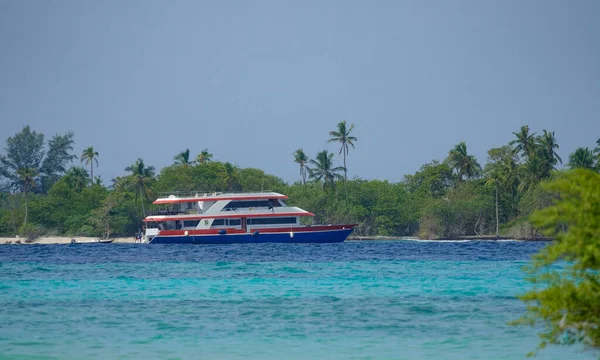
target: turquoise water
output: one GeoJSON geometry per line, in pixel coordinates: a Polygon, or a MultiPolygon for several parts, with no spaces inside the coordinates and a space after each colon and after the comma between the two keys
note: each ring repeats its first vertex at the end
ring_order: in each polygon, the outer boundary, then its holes
{"type": "MultiPolygon", "coordinates": [[[[0,246],[0,358],[21,359],[104,359],[108,358],[131,359],[310,359],[522,359],[539,341],[531,328],[506,326],[506,322],[519,316],[525,308],[514,296],[528,289],[520,268],[544,243],[498,242],[348,242],[340,244],[313,244],[185,245],[62,245],[0,246]]],[[[598,354],[575,347],[552,347],[538,354],[538,359],[595,359],[598,354]]]]}

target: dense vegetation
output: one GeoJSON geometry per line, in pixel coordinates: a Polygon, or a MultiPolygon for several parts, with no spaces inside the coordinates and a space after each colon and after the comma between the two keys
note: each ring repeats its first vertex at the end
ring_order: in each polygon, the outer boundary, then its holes
{"type": "MultiPolygon", "coordinates": [[[[289,159],[299,164],[300,180],[290,185],[278,177],[254,168],[241,168],[229,162],[215,161],[206,148],[194,159],[188,148],[175,156],[173,164],[158,171],[143,159],[133,159],[122,175],[112,179],[111,184],[104,184],[93,172],[103,160],[91,145],[80,154],[73,154],[74,133],[56,135],[45,143],[44,135],[26,127],[7,139],[4,153],[0,157],[0,235],[11,236],[16,234],[32,237],[43,233],[88,236],[130,236],[141,226],[144,215],[153,207],[152,202],[159,193],[175,191],[247,191],[272,190],[287,194],[290,203],[315,213],[314,223],[357,223],[356,235],[417,236],[428,238],[443,238],[499,234],[515,237],[535,237],[537,233],[527,220],[529,214],[550,204],[554,196],[552,191],[541,185],[556,175],[562,160],[556,153],[558,146],[554,132],[531,133],[528,126],[523,126],[510,143],[503,147],[490,149],[484,167],[469,153],[464,141],[451,148],[442,161],[434,160],[398,183],[347,177],[348,161],[358,139],[352,133],[355,127],[343,121],[323,140],[340,144],[341,161],[326,150],[319,151],[313,160],[300,148],[289,159]]],[[[600,170],[600,138],[595,149],[581,148],[569,156],[567,167],[600,170]]]]}
{"type": "Polygon", "coordinates": [[[532,214],[532,223],[555,241],[537,254],[528,269],[533,289],[521,298],[528,303],[527,313],[515,324],[534,325],[539,324],[543,326],[539,348],[545,347],[548,343],[557,344],[571,344],[579,342],[596,349],[600,348],[600,182],[600,174],[587,169],[578,169],[557,176],[555,180],[544,186],[548,191],[559,194],[559,199],[550,206],[532,214]]]}

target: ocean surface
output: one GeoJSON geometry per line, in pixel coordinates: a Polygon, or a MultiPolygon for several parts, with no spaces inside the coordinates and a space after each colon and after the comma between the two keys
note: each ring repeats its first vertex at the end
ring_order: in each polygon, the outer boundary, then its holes
{"type": "MultiPolygon", "coordinates": [[[[0,359],[329,359],[522,359],[539,343],[534,328],[507,326],[507,322],[523,314],[524,306],[515,296],[529,289],[520,268],[546,243],[475,241],[460,242],[375,241],[330,244],[164,245],[120,244],[88,245],[0,245],[0,359]]],[[[551,347],[540,352],[535,359],[596,359],[598,354],[578,346],[568,347],[551,347]]]]}

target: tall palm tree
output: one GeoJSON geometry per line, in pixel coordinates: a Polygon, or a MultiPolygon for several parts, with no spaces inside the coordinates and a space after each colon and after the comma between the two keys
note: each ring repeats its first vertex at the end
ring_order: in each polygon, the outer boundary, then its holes
{"type": "Polygon", "coordinates": [[[347,167],[346,158],[349,152],[349,144],[354,149],[355,147],[354,142],[358,140],[355,136],[349,136],[354,128],[354,124],[351,124],[348,128],[345,120],[337,123],[337,130],[332,131],[328,132],[331,137],[327,142],[337,142],[341,143],[341,148],[339,154],[343,154],[344,170],[344,178],[345,192],[347,197],[347,167]]]}
{"type": "Polygon", "coordinates": [[[571,169],[578,168],[585,168],[592,169],[594,166],[594,157],[592,151],[589,150],[589,148],[580,148],[575,149],[575,152],[570,155],[568,165],[571,169]]]}
{"type": "Polygon", "coordinates": [[[463,181],[463,176],[470,178],[477,176],[481,171],[481,167],[474,155],[469,155],[467,151],[467,147],[465,142],[461,142],[452,149],[449,152],[447,160],[449,165],[456,170],[459,177],[459,180],[463,181]]]}
{"type": "Polygon", "coordinates": [[[25,210],[24,225],[26,225],[28,216],[28,193],[30,189],[36,185],[35,178],[39,174],[35,169],[27,167],[22,167],[17,169],[16,173],[22,185],[22,191],[24,195],[25,203],[25,210]]]}
{"type": "Polygon", "coordinates": [[[300,176],[303,184],[307,183],[306,182],[307,171],[306,164],[309,160],[308,156],[304,153],[303,149],[300,148],[294,152],[295,162],[299,164],[300,168],[300,176]]]}
{"type": "Polygon", "coordinates": [[[496,193],[496,217],[497,231],[499,227],[499,219],[500,213],[508,218],[512,212],[512,204],[519,203],[516,199],[518,194],[519,176],[519,165],[517,162],[517,158],[511,147],[507,146],[502,146],[504,147],[492,149],[488,151],[488,161],[485,167],[486,177],[488,180],[485,184],[489,186],[493,185],[496,193]],[[508,196],[510,201],[504,203],[504,206],[500,207],[500,199],[504,196],[508,196]]]}
{"type": "Polygon", "coordinates": [[[223,180],[224,185],[226,185],[229,191],[233,191],[235,187],[239,184],[239,175],[238,170],[235,166],[228,162],[227,161],[224,165],[223,180]]]}
{"type": "Polygon", "coordinates": [[[175,163],[175,164],[183,166],[185,168],[187,168],[195,163],[194,161],[190,161],[190,151],[189,149],[185,149],[185,150],[174,157],[175,163]]]}
{"type": "Polygon", "coordinates": [[[513,132],[517,139],[513,140],[509,144],[514,147],[515,152],[522,153],[524,158],[528,158],[532,156],[535,145],[535,133],[529,133],[529,125],[523,125],[519,133],[513,132]]]}
{"type": "Polygon", "coordinates": [[[334,185],[334,181],[344,179],[344,177],[338,173],[345,170],[345,167],[334,167],[333,160],[334,153],[330,153],[326,150],[317,153],[316,160],[310,160],[309,162],[312,166],[308,169],[309,171],[310,178],[316,181],[324,180],[324,187],[325,189],[329,184],[333,189],[334,185]]]}
{"type": "Polygon", "coordinates": [[[200,164],[203,164],[212,160],[213,156],[213,154],[209,153],[207,149],[208,148],[206,148],[202,150],[202,151],[197,157],[196,161],[200,164]]]}
{"type": "Polygon", "coordinates": [[[83,162],[85,161],[85,165],[90,165],[90,179],[92,183],[94,178],[93,171],[93,165],[95,161],[97,167],[98,165],[98,159],[99,153],[95,151],[93,147],[91,146],[89,147],[83,151],[80,157],[80,161],[83,162]]]}
{"type": "Polygon", "coordinates": [[[543,178],[548,178],[553,170],[555,170],[558,163],[562,164],[562,158],[556,153],[560,146],[556,143],[555,132],[548,132],[547,130],[543,130],[543,134],[536,138],[536,152],[534,156],[540,156],[544,164],[543,172],[539,175],[543,178]]]}
{"type": "Polygon", "coordinates": [[[138,194],[141,199],[141,204],[142,214],[145,218],[145,213],[144,200],[147,200],[152,191],[152,185],[155,173],[154,174],[155,168],[151,166],[146,167],[142,158],[138,158],[134,164],[125,168],[125,170],[131,173],[128,177],[129,186],[134,188],[136,191],[136,200],[137,202],[138,194]]]}

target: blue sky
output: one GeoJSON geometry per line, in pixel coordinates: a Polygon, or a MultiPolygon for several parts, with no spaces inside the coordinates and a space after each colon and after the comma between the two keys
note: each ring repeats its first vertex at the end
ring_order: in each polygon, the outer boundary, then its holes
{"type": "Polygon", "coordinates": [[[49,137],[54,134],[75,131],[76,153],[91,145],[100,153],[98,172],[106,183],[139,157],[158,168],[169,165],[177,153],[189,147],[194,156],[206,147],[218,160],[230,161],[242,167],[257,167],[291,182],[299,177],[291,154],[300,147],[311,157],[324,148],[337,151],[337,145],[327,144],[328,134],[341,119],[355,124],[356,148],[348,158],[349,177],[398,181],[433,159],[443,159],[454,144],[464,140],[483,165],[487,149],[508,143],[521,125],[529,124],[533,131],[555,130],[563,160],[578,146],[593,146],[600,133],[600,2],[593,0],[328,1],[176,1],[0,0],[0,125],[2,142],[28,124],[49,137]]]}

